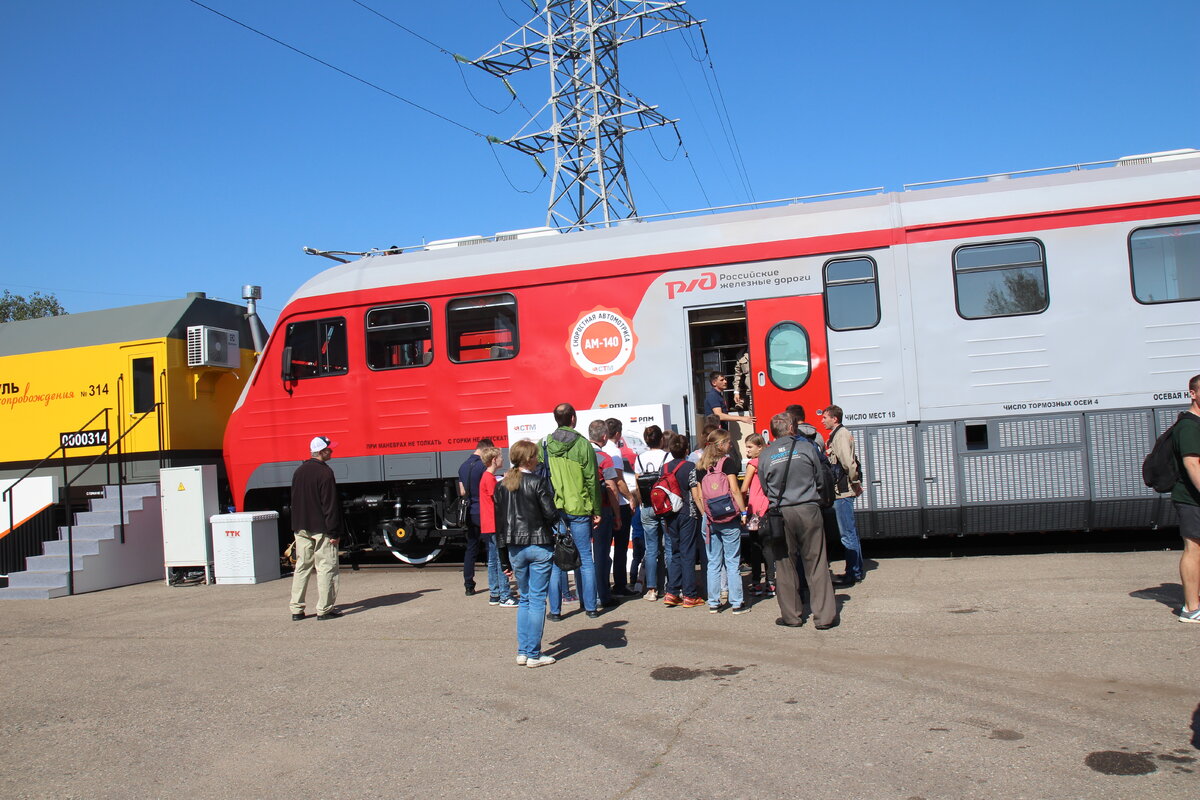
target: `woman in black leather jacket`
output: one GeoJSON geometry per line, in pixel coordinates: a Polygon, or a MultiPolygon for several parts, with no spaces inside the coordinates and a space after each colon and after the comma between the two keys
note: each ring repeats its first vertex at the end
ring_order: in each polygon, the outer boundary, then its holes
{"type": "Polygon", "coordinates": [[[545,620],[547,593],[551,571],[554,541],[554,526],[558,519],[553,490],[548,480],[532,473],[538,462],[537,444],[524,440],[512,444],[509,455],[513,465],[495,492],[496,530],[497,541],[506,547],[520,591],[520,598],[517,614],[517,665],[537,667],[554,663],[555,658],[541,654],[541,641],[545,620]]]}

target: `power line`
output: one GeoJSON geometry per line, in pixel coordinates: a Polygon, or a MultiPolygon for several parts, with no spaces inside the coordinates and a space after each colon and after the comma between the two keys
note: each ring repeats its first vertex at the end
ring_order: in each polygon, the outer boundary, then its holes
{"type": "MultiPolygon", "coordinates": [[[[719,111],[723,129],[728,122],[728,133],[735,155],[735,166],[747,192],[749,200],[753,201],[754,195],[747,170],[746,170],[740,146],[733,128],[732,118],[729,113],[706,39],[702,28],[699,33],[704,50],[704,56],[712,75],[723,116],[719,111]]],[[[705,74],[707,85],[707,72],[705,74]]]]}
{"type": "Polygon", "coordinates": [[[380,86],[372,82],[353,74],[253,27],[231,17],[196,0],[188,1],[215,14],[235,24],[339,73],[452,125],[480,138],[489,139],[488,135],[475,130],[467,126],[380,86]]]}
{"type": "Polygon", "coordinates": [[[446,55],[453,57],[454,54],[417,32],[363,3],[358,0],[350,0],[351,2],[372,13],[413,36],[428,44],[446,55]]]}

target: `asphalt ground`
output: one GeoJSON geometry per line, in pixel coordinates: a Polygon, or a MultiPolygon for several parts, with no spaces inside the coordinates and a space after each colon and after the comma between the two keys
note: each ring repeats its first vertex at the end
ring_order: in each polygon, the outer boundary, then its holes
{"type": "Polygon", "coordinates": [[[559,662],[536,670],[515,666],[515,611],[487,605],[487,592],[466,598],[454,567],[409,568],[376,564],[341,572],[341,620],[291,622],[287,608],[290,580],[247,586],[168,587],[158,582],[51,601],[8,601],[0,605],[0,668],[4,673],[0,736],[0,796],[7,798],[400,798],[415,797],[730,798],[1196,798],[1200,784],[1200,626],[1177,623],[1178,553],[1159,551],[876,559],[865,583],[838,592],[844,623],[831,631],[777,628],[775,601],[763,598],[743,617],[631,600],[595,620],[578,613],[546,626],[544,646],[559,662]]]}

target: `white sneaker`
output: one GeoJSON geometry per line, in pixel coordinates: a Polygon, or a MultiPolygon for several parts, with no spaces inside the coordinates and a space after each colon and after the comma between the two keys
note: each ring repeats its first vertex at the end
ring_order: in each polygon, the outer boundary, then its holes
{"type": "Polygon", "coordinates": [[[527,656],[523,655],[516,655],[516,665],[521,666],[526,666],[528,662],[527,656]]]}
{"type": "Polygon", "coordinates": [[[532,668],[553,664],[556,660],[555,658],[547,655],[543,655],[537,658],[528,658],[525,664],[525,666],[532,668]]]}
{"type": "Polygon", "coordinates": [[[1178,618],[1180,622],[1191,623],[1200,623],[1200,608],[1193,611],[1187,611],[1186,607],[1182,607],[1178,618]]]}
{"type": "Polygon", "coordinates": [[[516,600],[510,597],[498,603],[498,606],[502,608],[517,608],[519,604],[516,600]]]}

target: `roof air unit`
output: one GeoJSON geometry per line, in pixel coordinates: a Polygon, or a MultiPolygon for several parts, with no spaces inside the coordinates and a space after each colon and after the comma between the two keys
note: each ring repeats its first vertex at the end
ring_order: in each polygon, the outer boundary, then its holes
{"type": "Polygon", "coordinates": [[[209,367],[236,368],[240,367],[241,358],[238,332],[209,326],[188,326],[187,331],[187,354],[189,367],[209,367]]]}

